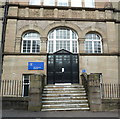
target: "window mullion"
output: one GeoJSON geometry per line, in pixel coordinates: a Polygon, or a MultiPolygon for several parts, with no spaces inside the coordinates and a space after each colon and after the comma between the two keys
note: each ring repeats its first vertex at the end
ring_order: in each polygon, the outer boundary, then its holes
{"type": "Polygon", "coordinates": [[[54,34],[53,45],[54,50],[53,48],[54,53],[56,50],[56,30],[54,30],[54,34]]]}
{"type": "Polygon", "coordinates": [[[94,41],[92,41],[92,49],[93,51],[91,52],[95,53],[94,45],[94,41]]]}
{"type": "Polygon", "coordinates": [[[70,50],[72,53],[73,49],[72,44],[73,46],[72,41],[72,31],[70,29],[70,50]]]}
{"type": "Polygon", "coordinates": [[[26,40],[26,53],[28,53],[28,49],[27,51],[28,47],[28,41],[30,40],[26,40]]]}
{"type": "Polygon", "coordinates": [[[78,50],[80,46],[79,43],[78,39],[79,40],[77,37],[77,53],[80,51],[78,50]]]}
{"type": "Polygon", "coordinates": [[[102,46],[103,48],[102,44],[102,40],[100,38],[100,43],[101,53],[103,53],[103,51],[102,46]]]}
{"type": "Polygon", "coordinates": [[[29,41],[31,42],[30,53],[32,53],[32,48],[33,40],[29,41]]]}
{"type": "Polygon", "coordinates": [[[21,51],[23,54],[23,44],[24,40],[22,38],[22,46],[21,51]]]}

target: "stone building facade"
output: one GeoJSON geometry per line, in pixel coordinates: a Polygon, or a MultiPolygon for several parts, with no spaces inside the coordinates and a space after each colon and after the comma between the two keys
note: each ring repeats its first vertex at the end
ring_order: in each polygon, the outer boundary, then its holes
{"type": "Polygon", "coordinates": [[[3,45],[2,40],[2,23],[3,23],[2,19],[4,15],[4,8],[1,6],[4,6],[4,3],[0,1],[0,79],[1,81],[2,69],[2,50],[3,52],[2,47],[2,43],[3,45]]]}
{"type": "MultiPolygon", "coordinates": [[[[38,4],[30,4],[30,1],[22,2],[14,2],[10,1],[7,5],[8,9],[6,29],[5,40],[4,54],[3,65],[3,71],[2,80],[23,80],[23,75],[38,74],[45,74],[47,78],[46,79],[47,83],[50,78],[48,72],[50,71],[48,60],[49,55],[54,56],[54,53],[59,52],[61,50],[70,54],[78,56],[75,60],[79,61],[77,65],[78,66],[77,73],[78,79],[78,83],[81,83],[80,75],[84,72],[91,73],[102,73],[102,81],[105,83],[118,83],[118,75],[119,51],[118,47],[119,41],[119,34],[118,30],[120,27],[118,3],[111,3],[106,0],[103,0],[106,2],[98,2],[96,1],[93,6],[94,7],[85,6],[86,3],[83,0],[81,7],[72,6],[72,2],[68,1],[67,5],[59,6],[57,0],[53,6],[45,5],[43,1],[38,4]],[[28,70],[28,62],[44,62],[44,69],[40,70],[28,70]],[[28,42],[24,39],[30,37],[33,32],[33,38],[35,33],[39,36],[37,40],[39,39],[39,44],[35,43],[36,50],[34,53],[33,48],[31,44],[29,49],[29,43],[33,43],[32,41],[28,42]],[[69,37],[77,41],[72,41],[68,38],[64,37],[64,34],[73,35],[69,37]],[[64,40],[64,42],[57,40],[57,36],[64,40]]],[[[65,69],[63,65],[60,72],[64,72],[65,69]]],[[[54,65],[54,68],[52,67],[54,70],[56,65],[54,65]]],[[[71,83],[68,80],[67,83],[71,83]]],[[[72,74],[74,72],[72,69],[72,74]]],[[[51,83],[56,83],[55,81],[51,83]]],[[[70,68],[74,68],[74,66],[70,68]]]]}

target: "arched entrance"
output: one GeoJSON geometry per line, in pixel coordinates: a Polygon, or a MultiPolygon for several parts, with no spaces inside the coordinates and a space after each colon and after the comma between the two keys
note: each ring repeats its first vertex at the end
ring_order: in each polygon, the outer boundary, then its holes
{"type": "Polygon", "coordinates": [[[47,73],[47,82],[48,84],[63,83],[79,83],[79,63],[78,56],[77,54],[73,54],[66,50],[62,49],[63,50],[60,50],[56,52],[53,54],[48,54],[48,62],[47,67],[48,65],[47,70],[48,70],[47,73]]]}

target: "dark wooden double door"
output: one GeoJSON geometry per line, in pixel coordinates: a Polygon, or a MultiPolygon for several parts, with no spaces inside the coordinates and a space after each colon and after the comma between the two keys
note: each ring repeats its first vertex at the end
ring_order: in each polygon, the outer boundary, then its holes
{"type": "Polygon", "coordinates": [[[65,50],[61,50],[53,54],[49,54],[48,56],[47,73],[47,82],[48,84],[63,83],[79,83],[79,67],[78,56],[77,54],[73,54],[65,50]]]}

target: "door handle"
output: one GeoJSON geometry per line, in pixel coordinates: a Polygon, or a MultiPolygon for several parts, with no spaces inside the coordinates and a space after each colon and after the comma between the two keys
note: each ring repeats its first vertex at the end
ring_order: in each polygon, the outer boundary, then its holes
{"type": "Polygon", "coordinates": [[[62,74],[64,72],[64,68],[62,68],[62,74]]]}

